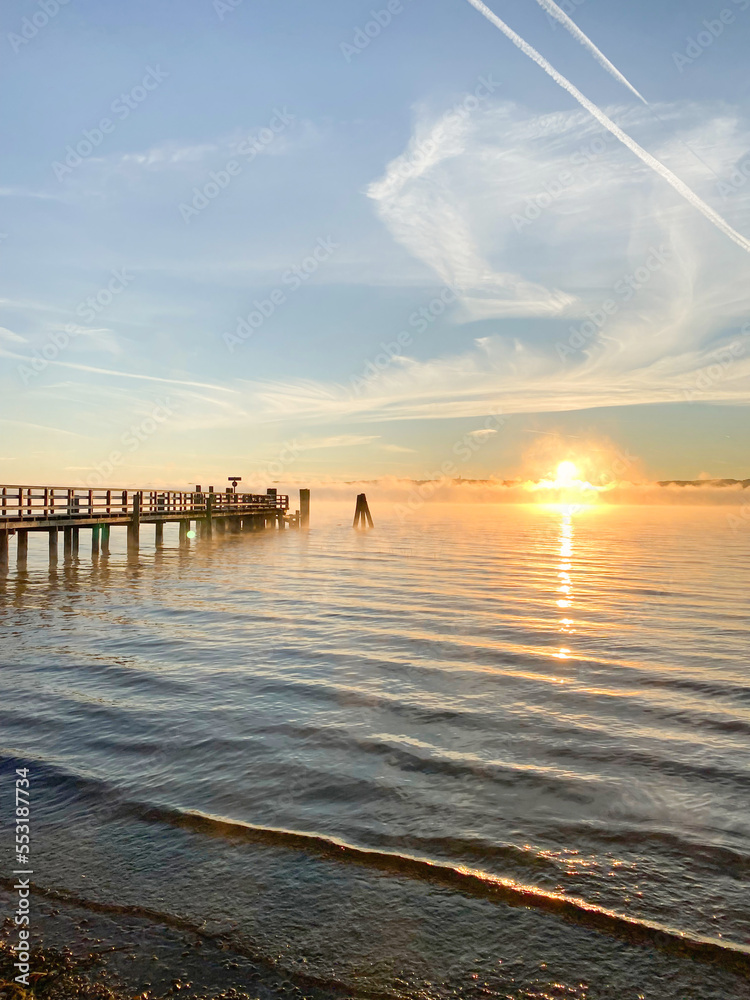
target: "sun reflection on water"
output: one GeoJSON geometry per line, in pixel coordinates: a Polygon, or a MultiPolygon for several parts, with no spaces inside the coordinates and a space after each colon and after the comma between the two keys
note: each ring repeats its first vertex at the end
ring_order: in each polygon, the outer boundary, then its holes
{"type": "MultiPolygon", "coordinates": [[[[571,574],[572,567],[574,534],[573,527],[574,508],[569,506],[560,508],[561,519],[559,541],[559,559],[557,575],[559,582],[555,592],[561,596],[557,598],[556,605],[560,610],[572,607],[574,594],[574,586],[571,574]]],[[[558,618],[558,632],[572,635],[575,631],[573,618],[568,617],[558,618]]],[[[555,658],[564,660],[569,658],[571,652],[568,647],[560,647],[558,651],[553,654],[555,658]]],[[[575,474],[575,466],[571,472],[575,474]]]]}

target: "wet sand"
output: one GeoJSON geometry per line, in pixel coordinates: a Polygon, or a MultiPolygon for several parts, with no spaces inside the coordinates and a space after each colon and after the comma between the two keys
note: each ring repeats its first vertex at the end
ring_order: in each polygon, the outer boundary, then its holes
{"type": "MultiPolygon", "coordinates": [[[[34,896],[33,930],[34,944],[31,960],[33,987],[28,990],[13,982],[15,959],[10,949],[16,935],[8,918],[0,931],[0,1000],[29,1000],[36,997],[54,1000],[165,1000],[176,996],[193,1000],[343,1000],[352,994],[322,989],[298,976],[297,983],[287,975],[236,952],[224,938],[220,928],[193,929],[166,925],[133,913],[101,912],[38,894],[34,896]]],[[[0,903],[5,913],[13,912],[14,898],[6,889],[0,889],[0,903]]]]}

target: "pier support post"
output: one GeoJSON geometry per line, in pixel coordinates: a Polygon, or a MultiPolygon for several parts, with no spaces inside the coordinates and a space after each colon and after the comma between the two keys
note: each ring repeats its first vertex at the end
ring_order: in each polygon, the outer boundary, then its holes
{"type": "Polygon", "coordinates": [[[7,569],[8,565],[8,532],[5,530],[0,530],[0,568],[7,569]]]}
{"type": "Polygon", "coordinates": [[[110,551],[109,543],[110,537],[110,525],[106,524],[101,526],[101,552],[103,556],[110,556],[110,551]]]}
{"type": "Polygon", "coordinates": [[[127,546],[129,554],[139,551],[140,516],[141,498],[139,493],[133,494],[133,509],[131,519],[127,529],[127,546]]]}
{"type": "Polygon", "coordinates": [[[58,559],[58,528],[50,528],[48,534],[49,561],[50,565],[56,564],[58,559]]]}
{"type": "Polygon", "coordinates": [[[79,552],[79,535],[80,529],[77,527],[73,527],[71,530],[72,534],[71,539],[71,546],[72,556],[77,559],[79,552]]]}
{"type": "Polygon", "coordinates": [[[140,543],[139,536],[139,525],[133,525],[132,523],[127,526],[127,548],[129,553],[138,552],[140,543]]]}
{"type": "Polygon", "coordinates": [[[303,528],[309,528],[310,508],[310,489],[299,489],[299,501],[300,505],[299,510],[299,526],[303,528]]]}
{"type": "Polygon", "coordinates": [[[28,529],[19,529],[17,532],[17,563],[21,565],[26,565],[28,554],[28,529]]]}
{"type": "Polygon", "coordinates": [[[100,552],[100,525],[92,525],[92,541],[91,550],[92,556],[98,556],[100,552]]]}
{"type": "Polygon", "coordinates": [[[204,534],[206,538],[212,538],[212,527],[213,515],[214,495],[212,489],[206,496],[206,512],[204,524],[204,534]]]}
{"type": "Polygon", "coordinates": [[[64,559],[69,560],[72,555],[72,547],[73,529],[66,526],[63,530],[63,549],[64,559]]]}
{"type": "Polygon", "coordinates": [[[155,546],[159,547],[163,545],[164,526],[163,522],[156,522],[155,527],[155,546]]]}
{"type": "Polygon", "coordinates": [[[184,545],[188,544],[188,536],[189,526],[190,522],[186,520],[179,520],[179,544],[184,545]]]}

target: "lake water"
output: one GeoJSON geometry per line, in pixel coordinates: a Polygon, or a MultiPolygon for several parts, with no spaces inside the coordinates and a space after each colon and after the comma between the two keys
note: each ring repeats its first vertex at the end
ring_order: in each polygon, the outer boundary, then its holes
{"type": "Polygon", "coordinates": [[[180,549],[174,525],[157,552],[144,525],[140,557],[129,563],[115,528],[111,556],[91,562],[82,530],[80,560],[49,572],[45,534],[31,540],[28,568],[0,580],[5,637],[0,674],[2,782],[22,762],[33,769],[35,882],[86,899],[138,907],[223,930],[236,947],[343,996],[446,997],[552,997],[675,1000],[746,997],[750,955],[750,716],[748,568],[750,528],[733,533],[721,509],[426,505],[402,523],[392,507],[372,503],[375,531],[352,531],[353,505],[314,503],[311,530],[216,536],[180,549]]]}

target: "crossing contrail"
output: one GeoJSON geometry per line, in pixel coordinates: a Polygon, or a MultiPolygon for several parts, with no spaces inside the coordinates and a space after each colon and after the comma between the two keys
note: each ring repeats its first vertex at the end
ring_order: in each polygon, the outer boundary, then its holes
{"type": "Polygon", "coordinates": [[[500,30],[526,55],[546,72],[559,86],[565,90],[605,128],[649,167],[666,181],[689,203],[700,212],[722,232],[746,251],[750,253],[750,241],[737,232],[716,212],[707,204],[686,184],[663,164],[643,148],[617,125],[595,104],[587,98],[565,77],[560,73],[535,49],[515,32],[480,0],[466,0],[500,30]]]}
{"type": "MultiPolygon", "coordinates": [[[[595,58],[613,77],[624,85],[646,105],[654,119],[664,126],[664,121],[637,89],[633,87],[630,83],[578,26],[553,0],[535,0],[551,17],[559,21],[595,58]]],[[[686,141],[678,137],[679,143],[710,172],[718,179],[719,175],[686,141]]]]}
{"type": "Polygon", "coordinates": [[[645,104],[649,103],[617,68],[613,65],[593,42],[563,10],[552,0],[536,0],[542,9],[564,26],[581,45],[588,50],[606,71],[626,87],[640,100],[645,104]]]}

